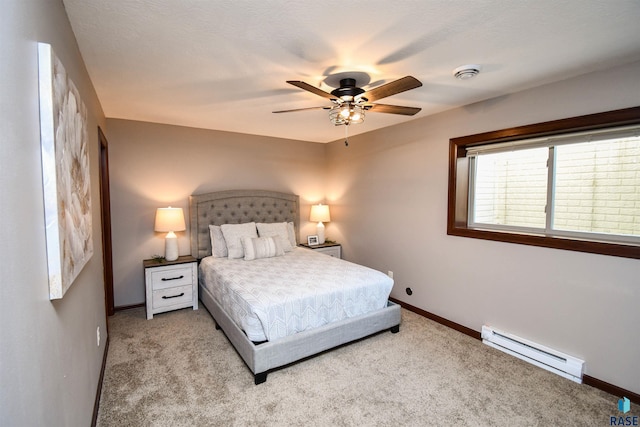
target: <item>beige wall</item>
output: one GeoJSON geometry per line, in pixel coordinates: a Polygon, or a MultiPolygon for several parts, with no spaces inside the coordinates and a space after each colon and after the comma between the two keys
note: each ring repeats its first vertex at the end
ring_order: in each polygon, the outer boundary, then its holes
{"type": "MultiPolygon", "coordinates": [[[[155,254],[164,254],[164,233],[154,233],[153,228],[156,208],[169,206],[182,207],[188,223],[188,195],[228,189],[260,189],[290,192],[300,195],[301,207],[301,237],[315,233],[315,225],[308,223],[309,205],[324,200],[325,148],[322,144],[278,139],[248,135],[132,121],[109,119],[108,124],[112,221],[114,280],[114,297],[116,307],[145,303],[142,260],[150,258],[155,254]]],[[[178,232],[180,255],[190,254],[189,232],[178,232]]]]}
{"type": "Polygon", "coordinates": [[[332,207],[332,223],[337,239],[343,242],[345,257],[386,272],[392,269],[396,283],[391,296],[478,331],[485,323],[586,360],[586,374],[635,392],[640,392],[640,334],[636,331],[640,321],[640,260],[622,258],[449,236],[446,232],[448,156],[448,142],[450,138],[516,126],[639,105],[636,76],[640,75],[640,62],[626,66],[577,78],[453,110],[406,124],[351,138],[348,149],[339,141],[330,144],[327,151],[327,201],[332,207]],[[410,285],[414,294],[409,297],[403,290],[410,285]]]}
{"type": "Polygon", "coordinates": [[[97,125],[104,126],[104,116],[78,50],[61,0],[3,0],[0,16],[0,41],[2,56],[0,63],[0,202],[0,217],[2,221],[2,243],[0,247],[0,367],[0,424],[8,426],[90,426],[106,339],[100,219],[97,125]],[[88,109],[94,254],[62,299],[53,302],[48,299],[48,278],[47,273],[39,128],[37,41],[50,43],[77,87],[88,109]],[[99,348],[96,341],[96,328],[101,327],[102,339],[99,348]]]}

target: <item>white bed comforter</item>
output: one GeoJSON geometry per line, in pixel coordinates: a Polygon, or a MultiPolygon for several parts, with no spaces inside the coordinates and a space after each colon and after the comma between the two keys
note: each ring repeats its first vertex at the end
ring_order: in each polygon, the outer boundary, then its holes
{"type": "Polygon", "coordinates": [[[200,281],[228,314],[252,341],[271,341],[335,321],[356,316],[385,307],[393,285],[393,280],[379,271],[302,248],[297,248],[283,256],[248,261],[234,259],[207,257],[202,260],[200,266],[200,281]]]}

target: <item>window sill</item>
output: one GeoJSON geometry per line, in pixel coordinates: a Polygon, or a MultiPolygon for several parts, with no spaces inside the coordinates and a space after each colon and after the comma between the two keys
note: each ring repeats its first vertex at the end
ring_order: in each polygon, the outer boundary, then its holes
{"type": "Polygon", "coordinates": [[[447,235],[519,244],[590,253],[629,258],[640,259],[640,247],[631,244],[611,243],[571,239],[571,238],[518,233],[475,229],[469,228],[463,225],[448,226],[447,235]]]}

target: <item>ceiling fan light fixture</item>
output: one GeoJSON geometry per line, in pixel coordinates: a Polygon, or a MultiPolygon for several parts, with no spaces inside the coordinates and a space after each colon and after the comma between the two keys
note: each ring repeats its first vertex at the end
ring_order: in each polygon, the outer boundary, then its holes
{"type": "Polygon", "coordinates": [[[472,64],[465,65],[455,68],[453,72],[454,77],[460,80],[465,80],[470,79],[478,75],[481,69],[481,65],[472,64]]]}
{"type": "Polygon", "coordinates": [[[365,117],[364,107],[351,103],[345,103],[341,105],[332,107],[329,112],[329,120],[335,125],[343,125],[358,124],[363,122],[365,117]]]}

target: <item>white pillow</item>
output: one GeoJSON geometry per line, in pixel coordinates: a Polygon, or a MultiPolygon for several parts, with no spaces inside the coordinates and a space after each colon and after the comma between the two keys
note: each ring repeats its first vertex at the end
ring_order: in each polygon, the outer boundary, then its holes
{"type": "Polygon", "coordinates": [[[297,246],[297,240],[296,240],[294,224],[293,222],[288,222],[287,225],[288,234],[290,242],[293,248],[297,246]]]}
{"type": "Polygon", "coordinates": [[[253,238],[246,236],[241,239],[244,250],[244,260],[248,261],[258,259],[280,256],[284,255],[284,251],[279,242],[278,236],[253,238]]]}
{"type": "Polygon", "coordinates": [[[260,237],[276,237],[285,252],[290,252],[293,248],[290,239],[288,231],[288,227],[286,222],[282,222],[278,223],[257,223],[256,226],[260,237]]]}
{"type": "Polygon", "coordinates": [[[209,225],[210,234],[212,251],[212,256],[218,258],[228,257],[228,251],[226,243],[220,226],[213,225],[209,225]]]}
{"type": "Polygon", "coordinates": [[[249,222],[251,223],[235,224],[223,224],[221,228],[228,251],[228,257],[232,259],[244,257],[244,252],[241,240],[242,237],[258,237],[255,222],[249,222]]]}

